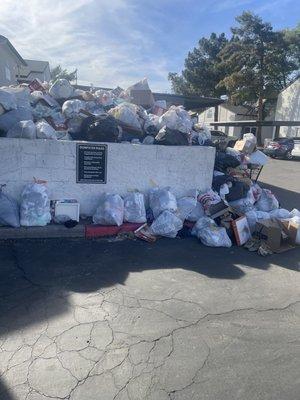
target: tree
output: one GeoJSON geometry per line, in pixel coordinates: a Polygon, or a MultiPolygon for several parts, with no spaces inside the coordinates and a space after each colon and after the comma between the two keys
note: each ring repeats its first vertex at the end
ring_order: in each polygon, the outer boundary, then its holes
{"type": "Polygon", "coordinates": [[[168,79],[170,80],[173,91],[178,94],[191,94],[218,97],[223,94],[225,94],[225,86],[216,86],[226,75],[226,71],[221,63],[221,60],[219,55],[221,50],[224,48],[228,41],[224,33],[219,35],[212,33],[208,39],[203,37],[199,40],[198,47],[194,48],[193,51],[189,52],[185,62],[185,67],[181,75],[174,73],[169,73],[168,79]]]}
{"type": "MultiPolygon", "coordinates": [[[[228,73],[219,83],[218,87],[222,88],[225,86],[229,94],[230,100],[234,103],[253,102],[258,101],[258,120],[263,120],[263,109],[264,99],[274,98],[280,90],[287,86],[296,70],[299,69],[299,62],[293,57],[294,51],[295,39],[291,33],[289,37],[290,43],[287,39],[288,34],[283,31],[275,32],[270,24],[262,21],[260,17],[249,12],[245,12],[236,18],[239,26],[231,29],[233,35],[231,39],[220,52],[221,64],[228,73]]],[[[257,137],[259,145],[261,143],[261,127],[258,127],[257,137]]]]}
{"type": "Polygon", "coordinates": [[[51,81],[55,81],[58,79],[65,79],[69,81],[70,82],[75,80],[77,76],[77,70],[76,68],[73,72],[69,72],[67,69],[63,69],[60,64],[52,69],[51,70],[51,81]]]}

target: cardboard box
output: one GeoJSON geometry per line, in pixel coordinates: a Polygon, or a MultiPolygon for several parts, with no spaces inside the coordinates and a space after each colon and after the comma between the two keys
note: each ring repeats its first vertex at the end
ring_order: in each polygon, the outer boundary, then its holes
{"type": "Polygon", "coordinates": [[[152,93],[151,90],[137,90],[134,89],[130,90],[130,96],[132,100],[133,103],[137,105],[142,106],[147,108],[152,106],[154,103],[154,98],[152,93]]]}
{"type": "Polygon", "coordinates": [[[249,140],[239,140],[235,142],[234,149],[244,153],[250,154],[255,150],[256,144],[249,140]]]}
{"type": "Polygon", "coordinates": [[[286,251],[295,247],[295,240],[297,228],[292,223],[280,221],[275,219],[271,219],[269,220],[263,220],[256,223],[255,230],[253,235],[266,243],[273,252],[278,253],[286,251]]]}

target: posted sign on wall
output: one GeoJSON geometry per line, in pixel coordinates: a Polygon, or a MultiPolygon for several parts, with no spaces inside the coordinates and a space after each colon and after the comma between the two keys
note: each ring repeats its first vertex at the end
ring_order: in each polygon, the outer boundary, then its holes
{"type": "Polygon", "coordinates": [[[76,182],[79,183],[101,184],[105,184],[107,179],[107,145],[101,144],[79,144],[78,142],[76,150],[76,182]]]}

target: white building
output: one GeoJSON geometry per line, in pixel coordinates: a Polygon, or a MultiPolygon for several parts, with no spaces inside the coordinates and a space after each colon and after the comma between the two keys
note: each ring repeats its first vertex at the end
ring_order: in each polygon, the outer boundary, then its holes
{"type": "Polygon", "coordinates": [[[18,81],[28,83],[32,81],[37,78],[38,79],[42,82],[46,81],[49,82],[51,78],[50,68],[49,63],[48,61],[33,60],[29,60],[25,59],[25,61],[27,65],[26,66],[22,66],[20,70],[20,75],[18,81]]]}
{"type": "MultiPolygon", "coordinates": [[[[247,108],[243,106],[236,106],[226,103],[224,103],[218,106],[217,114],[214,107],[209,108],[199,114],[198,121],[204,123],[208,125],[212,122],[216,121],[229,122],[256,119],[256,114],[247,108]],[[214,118],[217,116],[217,119],[214,118]]],[[[222,131],[231,136],[239,137],[241,132],[241,127],[225,127],[219,126],[218,129],[222,131]]],[[[255,133],[255,127],[250,127],[245,131],[255,133]]]]}
{"type": "MultiPolygon", "coordinates": [[[[254,108],[248,108],[244,106],[236,106],[226,103],[224,103],[218,106],[217,114],[214,107],[209,108],[199,114],[198,121],[204,123],[208,125],[214,121],[231,122],[255,120],[257,119],[257,110],[254,108]]],[[[227,135],[237,137],[239,138],[241,134],[242,128],[237,126],[233,127],[223,126],[218,126],[218,130],[224,131],[227,135]]],[[[273,132],[273,127],[262,127],[262,143],[267,138],[272,138],[273,132]]],[[[257,127],[250,126],[243,129],[245,133],[250,133],[256,134],[257,127]]],[[[274,119],[273,112],[264,119],[269,121],[274,119]]],[[[210,125],[211,129],[214,127],[210,125]]]]}
{"type": "MultiPolygon", "coordinates": [[[[275,120],[290,121],[300,121],[300,78],[298,78],[287,87],[279,93],[277,103],[275,118],[275,120]]],[[[292,126],[288,127],[280,127],[279,136],[288,137],[300,137],[300,127],[294,127],[292,126]]]]}
{"type": "Polygon", "coordinates": [[[16,84],[20,69],[22,66],[26,66],[26,62],[17,51],[7,38],[1,35],[0,36],[0,86],[16,84]]]}
{"type": "Polygon", "coordinates": [[[49,62],[48,61],[30,60],[24,60],[7,38],[1,35],[0,36],[0,86],[4,86],[16,84],[19,82],[22,83],[29,83],[36,78],[42,81],[50,81],[51,78],[49,62]]]}

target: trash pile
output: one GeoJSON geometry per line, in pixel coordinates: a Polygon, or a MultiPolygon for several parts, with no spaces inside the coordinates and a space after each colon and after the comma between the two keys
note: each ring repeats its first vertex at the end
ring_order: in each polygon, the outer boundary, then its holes
{"type": "Polygon", "coordinates": [[[46,82],[42,83],[36,79],[28,85],[24,84],[0,88],[0,136],[11,138],[42,139],[57,140],[79,140],[103,142],[114,142],[142,144],[181,145],[211,145],[211,135],[209,129],[193,123],[191,116],[182,106],[172,106],[168,108],[165,100],[155,101],[146,78],[125,90],[118,88],[111,90],[93,90],[87,91],[74,88],[66,79],[59,79],[50,85],[46,82]]]}
{"type": "MultiPolygon", "coordinates": [[[[286,250],[300,243],[300,212],[294,208],[291,212],[282,208],[272,192],[259,186],[256,181],[268,157],[256,148],[256,137],[248,132],[231,147],[216,151],[212,187],[203,192],[193,189],[183,197],[177,198],[170,187],[157,187],[149,189],[147,193],[131,192],[126,194],[106,193],[99,197],[98,206],[93,215],[93,224],[119,226],[125,222],[142,225],[135,233],[137,237],[154,242],[157,237],[196,236],[205,246],[220,247],[230,247],[235,244],[264,255],[286,250]]],[[[172,106],[168,108],[165,101],[155,101],[146,79],[125,90],[119,88],[109,91],[102,90],[88,91],[76,89],[66,80],[60,78],[50,86],[36,80],[27,86],[0,87],[0,133],[10,138],[61,140],[76,140],[171,145],[212,145],[210,129],[193,122],[189,113],[182,106],[172,106]]],[[[18,202],[5,194],[4,189],[0,188],[0,225],[16,227],[23,226],[45,226],[52,221],[72,228],[79,220],[79,204],[73,199],[57,200],[53,207],[60,207],[62,214],[53,215],[46,182],[37,180],[25,186],[18,202]]]]}
{"type": "MultiPolygon", "coordinates": [[[[232,149],[216,153],[215,167],[212,188],[202,192],[195,189],[191,190],[182,197],[176,197],[170,187],[154,187],[143,193],[135,191],[123,195],[104,192],[99,198],[97,207],[92,218],[93,224],[107,226],[121,226],[125,223],[140,224],[139,228],[134,232],[136,237],[151,242],[155,242],[159,236],[169,238],[195,236],[204,246],[217,247],[230,247],[234,245],[243,246],[250,251],[254,251],[263,256],[284,251],[300,244],[300,212],[296,209],[289,211],[280,207],[279,201],[270,190],[260,187],[250,176],[255,169],[261,169],[266,160],[259,150],[255,150],[255,136],[247,134],[243,137],[243,151],[232,149]],[[254,144],[249,146],[249,141],[254,144]],[[256,164],[251,164],[254,159],[256,164]]],[[[59,201],[59,205],[77,206],[76,219],[66,215],[53,215],[46,181],[33,180],[35,181],[24,186],[19,203],[4,193],[4,188],[0,188],[0,225],[16,227],[23,226],[45,226],[51,222],[62,223],[69,228],[75,226],[79,220],[79,205],[75,200],[59,201]]],[[[237,142],[237,147],[242,145],[237,142]]]]}

